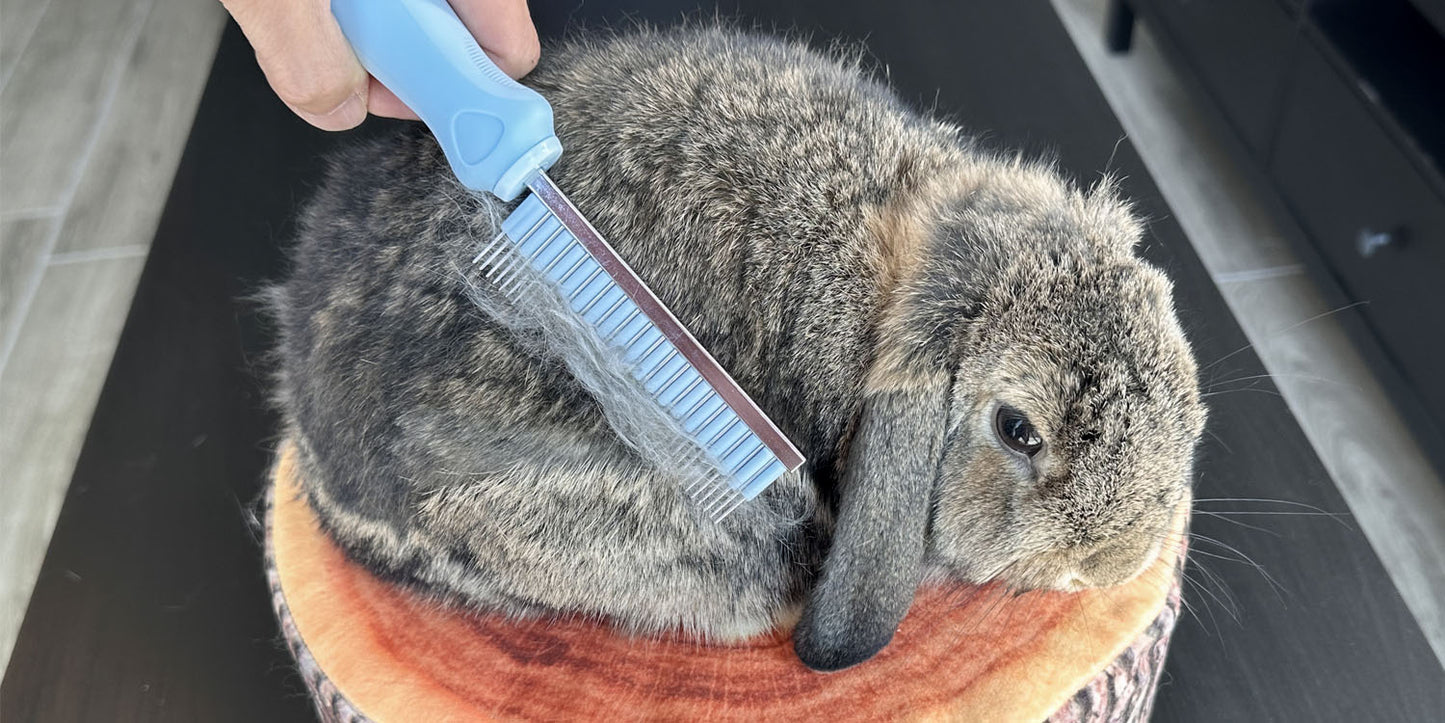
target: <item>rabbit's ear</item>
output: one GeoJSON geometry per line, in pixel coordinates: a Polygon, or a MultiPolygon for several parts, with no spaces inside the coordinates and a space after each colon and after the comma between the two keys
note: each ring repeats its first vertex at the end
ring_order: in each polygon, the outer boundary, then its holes
{"type": "Polygon", "coordinates": [[[932,488],[937,474],[946,426],[948,383],[948,379],[869,393],[850,450],[840,493],[836,529],[821,577],[792,636],[798,657],[810,668],[819,671],[841,670],[871,658],[889,642],[910,605],[921,575],[932,488]]]}

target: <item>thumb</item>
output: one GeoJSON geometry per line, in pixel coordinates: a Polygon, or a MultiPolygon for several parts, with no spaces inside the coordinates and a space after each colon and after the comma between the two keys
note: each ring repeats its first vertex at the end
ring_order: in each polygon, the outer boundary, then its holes
{"type": "Polygon", "coordinates": [[[329,0],[222,0],[223,4],[239,24],[255,50],[258,61],[272,88],[285,104],[308,123],[325,130],[346,130],[359,124],[366,118],[369,76],[355,56],[330,12],[329,0]]]}

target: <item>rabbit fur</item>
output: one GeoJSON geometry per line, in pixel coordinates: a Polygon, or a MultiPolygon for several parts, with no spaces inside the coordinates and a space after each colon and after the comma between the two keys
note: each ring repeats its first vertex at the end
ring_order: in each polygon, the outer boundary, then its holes
{"type": "Polygon", "coordinates": [[[420,128],[344,150],[303,216],[289,276],[272,294],[280,331],[278,401],[301,458],[306,494],[332,537],[376,573],[473,608],[520,616],[569,615],[602,618],[629,631],[733,641],[792,623],[798,656],[814,670],[834,670],[864,661],[888,643],[922,580],[1000,581],[1015,588],[1076,589],[1122,583],[1149,564],[1189,488],[1194,447],[1204,423],[1193,358],[1172,308],[1170,283],[1133,253],[1142,227],[1109,184],[1078,190],[1046,165],[984,152],[956,127],[908,108],[848,53],[814,51],[801,42],[710,26],[587,35],[550,50],[525,82],[550,100],[565,153],[550,174],[657,294],[809,458],[719,525],[697,511],[667,471],[648,464],[614,435],[596,404],[560,364],[471,304],[473,249],[496,233],[510,206],[460,187],[431,136],[420,128]],[[1045,445],[1031,458],[1002,444],[994,419],[1003,404],[1027,414],[1045,445]]]}

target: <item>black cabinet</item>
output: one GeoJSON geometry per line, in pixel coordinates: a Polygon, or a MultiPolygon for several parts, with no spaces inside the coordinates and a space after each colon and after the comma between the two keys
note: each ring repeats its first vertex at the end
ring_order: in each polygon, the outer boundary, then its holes
{"type": "Polygon", "coordinates": [[[1439,367],[1445,356],[1445,206],[1406,157],[1364,108],[1353,102],[1351,90],[1317,57],[1306,54],[1284,114],[1270,163],[1271,174],[1347,297],[1362,302],[1358,310],[1385,343],[1385,349],[1404,378],[1428,408],[1445,411],[1445,371],[1439,367]]]}
{"type": "Polygon", "coordinates": [[[1346,323],[1437,466],[1445,469],[1445,273],[1445,105],[1445,0],[1127,0],[1127,7],[1149,23],[1164,52],[1240,141],[1236,146],[1303,229],[1299,250],[1336,305],[1347,308],[1346,323]]]}
{"type": "Polygon", "coordinates": [[[1265,154],[1281,107],[1297,36],[1293,29],[1294,19],[1273,0],[1153,0],[1147,4],[1156,8],[1160,28],[1178,43],[1180,53],[1193,60],[1193,67],[1205,89],[1252,152],[1265,154]]]}

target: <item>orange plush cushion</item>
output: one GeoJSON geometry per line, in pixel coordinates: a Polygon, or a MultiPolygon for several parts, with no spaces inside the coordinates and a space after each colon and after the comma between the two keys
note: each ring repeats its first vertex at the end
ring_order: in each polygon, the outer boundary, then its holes
{"type": "Polygon", "coordinates": [[[277,462],[270,538],[279,608],[289,609],[288,634],[297,636],[331,686],[358,714],[377,721],[616,718],[737,720],[792,719],[1042,720],[1055,713],[1140,637],[1160,614],[1175,579],[1176,555],[1168,550],[1140,578],[1117,588],[1072,594],[1030,593],[1010,598],[990,588],[922,590],[891,645],[872,661],[839,673],[823,675],[808,671],[795,657],[786,631],[742,646],[706,647],[687,641],[631,638],[592,622],[569,620],[520,622],[443,607],[377,579],[351,561],[325,536],[299,490],[294,451],[288,444],[277,462]]]}

